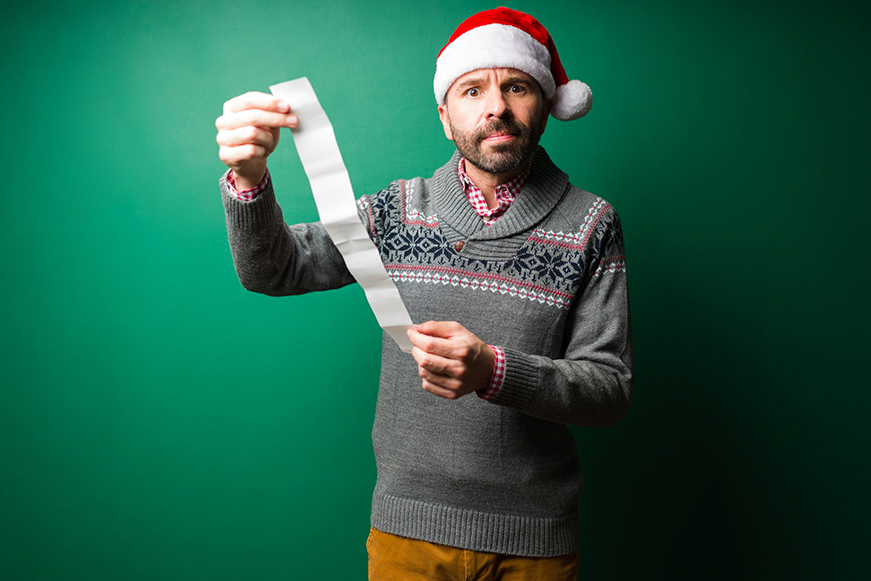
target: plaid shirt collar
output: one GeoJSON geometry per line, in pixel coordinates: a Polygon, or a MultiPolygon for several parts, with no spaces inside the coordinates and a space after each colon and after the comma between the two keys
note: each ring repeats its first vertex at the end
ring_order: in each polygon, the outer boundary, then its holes
{"type": "Polygon", "coordinates": [[[490,209],[481,191],[471,180],[465,172],[465,158],[461,157],[458,166],[458,175],[464,188],[464,192],[479,216],[484,220],[485,224],[490,225],[506,212],[524,186],[530,172],[532,163],[528,162],[525,169],[516,177],[507,183],[498,185],[494,192],[498,205],[495,209],[490,209]]]}

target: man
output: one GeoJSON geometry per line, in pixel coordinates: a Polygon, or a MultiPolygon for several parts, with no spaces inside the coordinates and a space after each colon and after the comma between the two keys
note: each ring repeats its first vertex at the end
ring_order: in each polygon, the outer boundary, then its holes
{"type": "MultiPolygon", "coordinates": [[[[452,159],[429,179],[398,180],[382,191],[358,200],[359,213],[414,321],[426,321],[408,332],[414,349],[409,357],[385,334],[382,351],[382,370],[373,435],[378,474],[374,495],[369,550],[371,579],[575,579],[577,575],[578,512],[575,500],[583,484],[573,437],[564,424],[606,427],[623,417],[630,403],[632,378],[631,339],[622,234],[616,212],[603,200],[573,186],[537,144],[550,115],[565,121],[585,115],[592,101],[587,86],[567,79],[549,34],[532,16],[502,8],[479,13],[460,25],[438,57],[434,88],[444,133],[458,148],[452,159]]],[[[221,158],[231,169],[221,180],[232,252],[240,280],[248,289],[274,296],[337,288],[355,282],[320,224],[286,225],[275,199],[265,161],[278,143],[280,129],[298,124],[288,104],[268,94],[248,93],[227,102],[217,124],[221,158]]]]}

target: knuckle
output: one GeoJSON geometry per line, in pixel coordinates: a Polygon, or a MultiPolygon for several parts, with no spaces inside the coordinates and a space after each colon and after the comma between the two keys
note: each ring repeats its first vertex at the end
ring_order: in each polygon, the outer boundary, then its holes
{"type": "Polygon", "coordinates": [[[220,130],[216,136],[216,142],[223,147],[227,147],[232,146],[232,140],[230,134],[225,130],[220,130]]]}
{"type": "Polygon", "coordinates": [[[239,153],[241,158],[246,159],[252,159],[258,156],[257,146],[251,144],[247,144],[238,147],[237,149],[239,153]]]}
{"type": "Polygon", "coordinates": [[[235,99],[236,103],[237,109],[246,108],[250,107],[255,100],[256,96],[256,92],[252,91],[247,91],[249,92],[244,93],[235,99]]]}

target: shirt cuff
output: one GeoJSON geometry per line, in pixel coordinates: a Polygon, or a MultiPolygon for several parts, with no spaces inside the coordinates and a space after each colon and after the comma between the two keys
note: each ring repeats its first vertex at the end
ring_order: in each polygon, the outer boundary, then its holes
{"type": "Polygon", "coordinates": [[[228,187],[229,193],[239,201],[252,201],[267,188],[270,177],[268,169],[267,169],[263,179],[258,185],[253,188],[240,191],[237,190],[235,185],[234,174],[232,170],[228,171],[226,180],[228,187]]]}
{"type": "Polygon", "coordinates": [[[499,392],[502,386],[505,374],[505,357],[504,352],[501,348],[490,345],[488,346],[493,350],[495,357],[494,369],[488,387],[484,390],[477,390],[476,393],[480,398],[488,401],[492,400],[499,392]]]}

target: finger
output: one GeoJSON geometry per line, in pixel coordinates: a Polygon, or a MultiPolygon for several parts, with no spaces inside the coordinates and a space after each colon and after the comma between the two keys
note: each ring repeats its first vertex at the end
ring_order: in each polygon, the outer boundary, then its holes
{"type": "Polygon", "coordinates": [[[473,341],[466,337],[462,336],[448,339],[420,334],[414,335],[408,333],[413,346],[430,355],[437,356],[454,362],[467,360],[473,353],[473,341]]]}
{"type": "Polygon", "coordinates": [[[441,397],[445,399],[454,400],[459,399],[462,394],[457,391],[451,389],[447,389],[441,386],[425,380],[422,383],[423,389],[434,395],[441,397]]]}
{"type": "Polygon", "coordinates": [[[455,391],[461,388],[463,384],[461,380],[454,377],[433,372],[419,367],[419,375],[423,381],[430,383],[441,388],[455,391]]]}
{"type": "Polygon", "coordinates": [[[412,356],[415,360],[421,369],[437,374],[448,376],[458,376],[459,370],[462,366],[460,362],[454,359],[448,358],[419,348],[416,345],[412,350],[412,356]]]}
{"type": "Polygon", "coordinates": [[[254,126],[246,126],[231,130],[219,130],[216,140],[219,145],[229,147],[236,147],[242,145],[251,144],[258,145],[267,149],[271,149],[276,140],[274,130],[269,130],[254,126]]]}
{"type": "Polygon", "coordinates": [[[290,112],[290,105],[282,99],[273,95],[265,93],[252,91],[233,98],[224,103],[223,110],[224,114],[251,109],[258,109],[281,113],[286,113],[290,112]]]}
{"type": "Polygon", "coordinates": [[[249,144],[233,147],[221,147],[219,150],[219,159],[226,165],[234,169],[238,169],[245,162],[252,160],[266,158],[268,154],[266,149],[261,146],[249,144]]]}
{"type": "Polygon", "coordinates": [[[417,347],[424,352],[442,356],[454,358],[453,356],[455,344],[453,340],[439,337],[422,333],[414,329],[408,330],[408,336],[413,346],[417,347]]]}
{"type": "Polygon", "coordinates": [[[416,326],[416,330],[420,333],[427,335],[445,338],[449,338],[465,330],[463,326],[456,322],[452,321],[428,321],[420,325],[416,326]]]}
{"type": "MultiPolygon", "coordinates": [[[[458,363],[450,359],[446,359],[442,357],[435,357],[429,354],[418,351],[418,356],[414,358],[417,363],[417,374],[426,379],[431,379],[436,383],[441,384],[457,377],[462,373],[458,369],[458,363]]],[[[414,350],[412,350],[412,357],[414,357],[414,350]]]]}
{"type": "MultiPolygon", "coordinates": [[[[422,349],[453,359],[464,359],[474,354],[476,345],[481,343],[480,339],[457,322],[451,321],[428,321],[412,329],[418,334],[415,338],[422,349]]],[[[409,335],[410,339],[412,335],[410,331],[409,335]]]]}
{"type": "Polygon", "coordinates": [[[217,118],[215,125],[218,130],[231,130],[246,126],[256,126],[266,128],[296,127],[298,123],[298,118],[293,114],[274,112],[258,109],[247,109],[236,112],[229,112],[217,118]]]}

